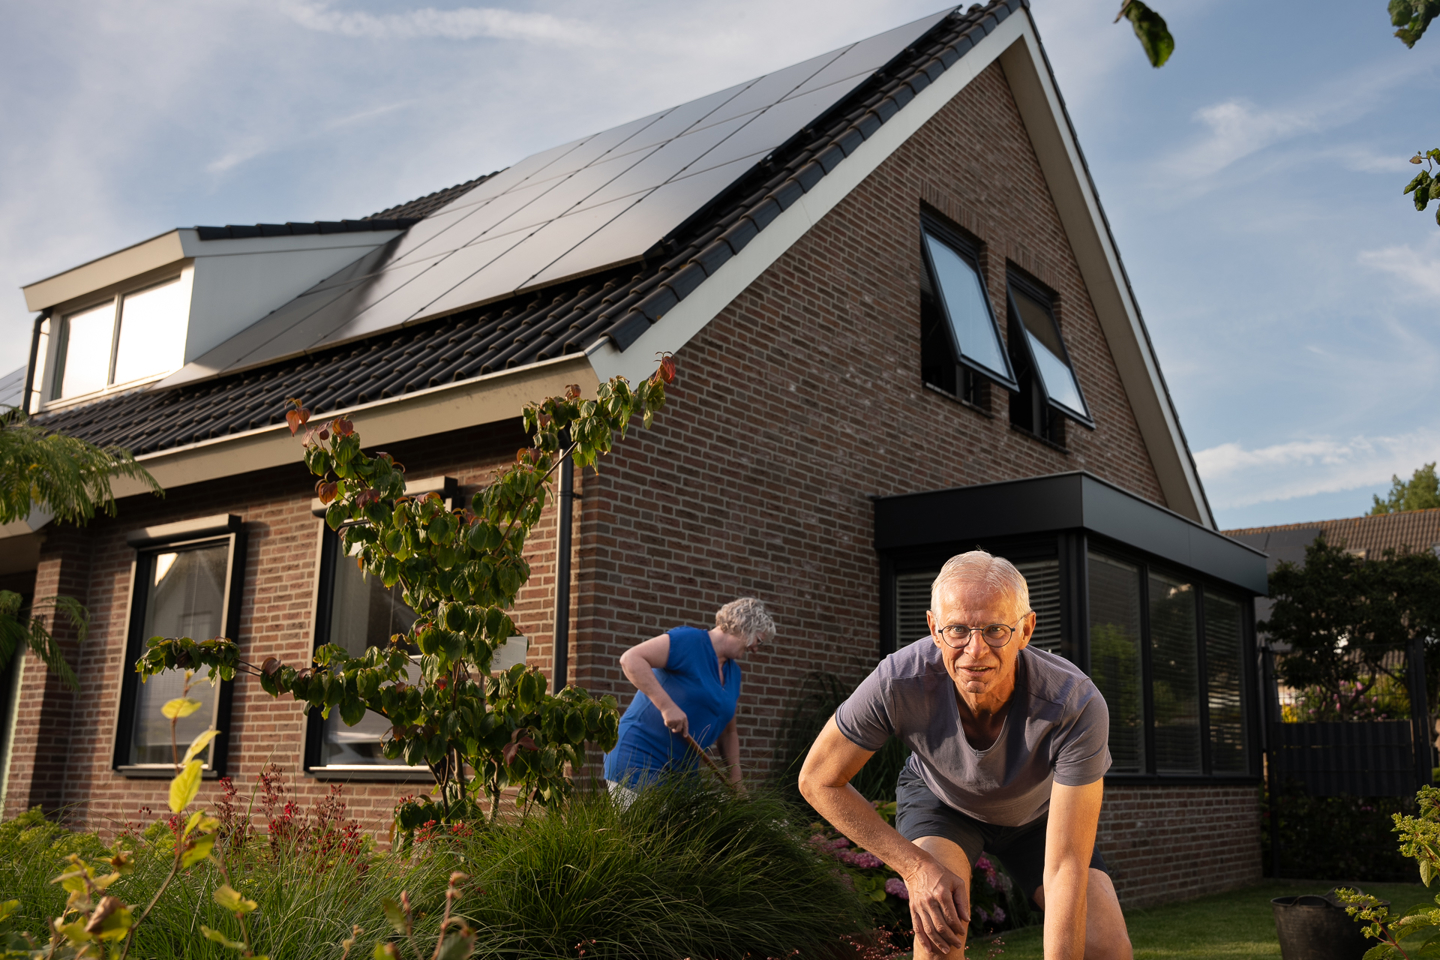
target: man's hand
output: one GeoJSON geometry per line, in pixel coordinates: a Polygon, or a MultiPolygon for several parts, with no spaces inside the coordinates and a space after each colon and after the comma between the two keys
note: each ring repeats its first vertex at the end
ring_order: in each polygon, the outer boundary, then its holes
{"type": "Polygon", "coordinates": [[[913,871],[904,877],[910,898],[910,908],[915,936],[923,939],[925,947],[932,952],[945,954],[953,947],[964,948],[970,918],[968,890],[964,879],[948,870],[933,859],[927,858],[918,863],[913,871]]]}
{"type": "Polygon", "coordinates": [[[667,705],[661,708],[662,720],[673,735],[684,736],[688,733],[688,716],[672,699],[667,705]]]}

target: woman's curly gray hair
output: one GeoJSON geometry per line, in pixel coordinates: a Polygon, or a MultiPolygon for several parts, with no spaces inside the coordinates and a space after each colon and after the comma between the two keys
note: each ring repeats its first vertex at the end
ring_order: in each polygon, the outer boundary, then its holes
{"type": "Polygon", "coordinates": [[[716,612],[715,621],[716,627],[730,634],[744,638],[748,642],[752,641],[767,642],[775,636],[776,630],[773,620],[760,599],[752,597],[744,597],[732,601],[724,605],[716,612]]]}

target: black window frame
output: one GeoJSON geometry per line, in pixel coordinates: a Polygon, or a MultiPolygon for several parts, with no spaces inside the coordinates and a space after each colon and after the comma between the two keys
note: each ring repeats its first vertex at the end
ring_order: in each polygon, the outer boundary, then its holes
{"type": "Polygon", "coordinates": [[[1088,557],[1094,551],[1136,567],[1139,571],[1141,634],[1140,641],[1142,674],[1144,769],[1139,771],[1111,771],[1105,779],[1121,782],[1253,782],[1259,778],[1259,759],[1252,747],[1257,724],[1261,722],[1255,698],[1258,681],[1254,645],[1254,605],[1244,594],[1201,573],[1092,534],[1088,536],[1079,560],[1087,566],[1084,576],[1087,582],[1085,616],[1078,626],[1084,633],[1084,672],[1091,675],[1088,597],[1088,557]],[[1161,772],[1157,770],[1155,734],[1155,702],[1150,582],[1152,573],[1183,581],[1194,589],[1198,713],[1201,763],[1199,772],[1161,772]],[[1218,595],[1239,605],[1241,620],[1240,655],[1238,659],[1241,712],[1241,741],[1246,744],[1246,772],[1214,771],[1210,714],[1210,684],[1204,600],[1212,590],[1218,595]]]}
{"type": "MultiPolygon", "coordinates": [[[[172,763],[137,764],[129,762],[141,682],[132,665],[143,656],[149,638],[143,636],[146,611],[145,598],[139,594],[140,585],[148,583],[155,556],[171,550],[196,548],[224,542],[228,545],[224,606],[221,616],[224,636],[239,642],[240,611],[244,588],[247,532],[239,515],[226,514],[140,529],[127,534],[127,545],[136,551],[131,566],[125,650],[112,746],[112,770],[127,778],[173,778],[175,771],[172,763]]],[[[230,740],[230,721],[234,680],[218,682],[211,724],[219,733],[202,755],[204,780],[226,776],[230,740]]]]}
{"type": "MultiPolygon", "coordinates": [[[[435,781],[429,767],[394,764],[327,764],[322,762],[326,723],[319,708],[306,708],[304,719],[302,770],[305,776],[320,780],[429,783],[435,781]]],[[[319,519],[318,550],[316,568],[316,586],[311,650],[316,650],[329,641],[336,569],[342,558],[340,537],[324,520],[325,506],[318,500],[313,500],[311,513],[319,519]]],[[[445,500],[447,509],[451,509],[458,498],[458,483],[454,477],[443,476],[420,479],[407,483],[407,494],[414,497],[436,492],[445,500]]]]}
{"type": "Polygon", "coordinates": [[[1019,385],[1011,397],[1011,422],[1015,427],[1064,448],[1065,444],[1065,420],[1073,421],[1093,431],[1096,427],[1075,366],[1069,352],[1056,309],[1059,299],[1055,293],[1011,263],[1006,263],[1007,335],[1010,357],[1019,385]],[[1046,389],[1015,298],[1016,291],[1036,302],[1046,313],[1063,354],[1061,359],[1070,372],[1084,411],[1075,411],[1053,399],[1046,389]]]}
{"type": "Polygon", "coordinates": [[[919,236],[923,274],[920,287],[922,340],[921,349],[922,381],[927,387],[989,412],[994,386],[1012,392],[1019,389],[1004,333],[995,314],[984,269],[984,244],[958,228],[948,225],[929,212],[921,215],[919,236]],[[927,242],[930,237],[958,255],[974,272],[979,282],[983,300],[1008,378],[967,356],[960,344],[927,242]],[[946,346],[954,371],[942,370],[935,380],[927,379],[926,371],[933,367],[945,368],[945,361],[926,363],[933,339],[946,346]],[[935,327],[943,329],[943,334],[936,335],[935,327]]]}

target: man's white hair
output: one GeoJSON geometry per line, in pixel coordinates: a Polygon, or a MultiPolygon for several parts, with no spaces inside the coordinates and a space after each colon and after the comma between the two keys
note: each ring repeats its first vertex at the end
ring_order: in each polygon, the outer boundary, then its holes
{"type": "Polygon", "coordinates": [[[932,584],[930,605],[932,612],[938,605],[938,598],[945,585],[954,581],[980,582],[990,585],[1015,597],[1022,613],[1030,613],[1028,585],[1024,577],[1009,561],[1002,557],[996,557],[983,550],[976,549],[950,558],[944,565],[932,584]]]}

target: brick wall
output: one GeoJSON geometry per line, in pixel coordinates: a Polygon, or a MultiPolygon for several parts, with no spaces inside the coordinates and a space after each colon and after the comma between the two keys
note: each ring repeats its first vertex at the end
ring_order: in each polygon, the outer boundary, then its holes
{"type": "Polygon", "coordinates": [[[1135,908],[1194,897],[1255,883],[1261,879],[1260,787],[1254,786],[1120,786],[1107,783],[1097,842],[1111,871],[1123,907],[1135,908]]]}
{"type": "MultiPolygon", "coordinates": [[[[4,813],[9,817],[38,804],[77,825],[107,831],[135,816],[141,806],[164,809],[168,781],[124,777],[111,769],[122,672],[132,668],[125,651],[134,550],[125,544],[126,532],[142,527],[225,513],[240,515],[248,537],[238,639],[244,658],[257,663],[272,655],[292,663],[308,660],[313,643],[318,549],[322,522],[311,514],[312,480],[298,464],[197,487],[172,488],[164,499],[130,498],[121,502],[117,520],[97,519],[84,529],[56,528],[48,534],[36,578],[37,597],[64,592],[88,604],[92,619],[88,642],[67,647],[83,683],[79,694],[71,695],[32,658],[26,657],[4,813]]],[[[229,773],[244,791],[268,762],[278,764],[301,803],[314,803],[330,785],[303,775],[304,712],[296,702],[269,698],[250,677],[237,677],[227,729],[229,773]]],[[[517,422],[389,446],[413,478],[442,474],[456,478],[466,499],[525,442],[517,422]]],[[[532,638],[531,662],[548,671],[553,624],[554,512],[551,508],[537,527],[528,554],[534,572],[513,613],[516,624],[532,638]]],[[[345,788],[350,810],[369,829],[384,832],[395,799],[424,785],[356,781],[345,788]]],[[[209,780],[202,789],[202,802],[218,793],[218,784],[209,780]]],[[[364,417],[356,425],[363,436],[364,417]]]]}

